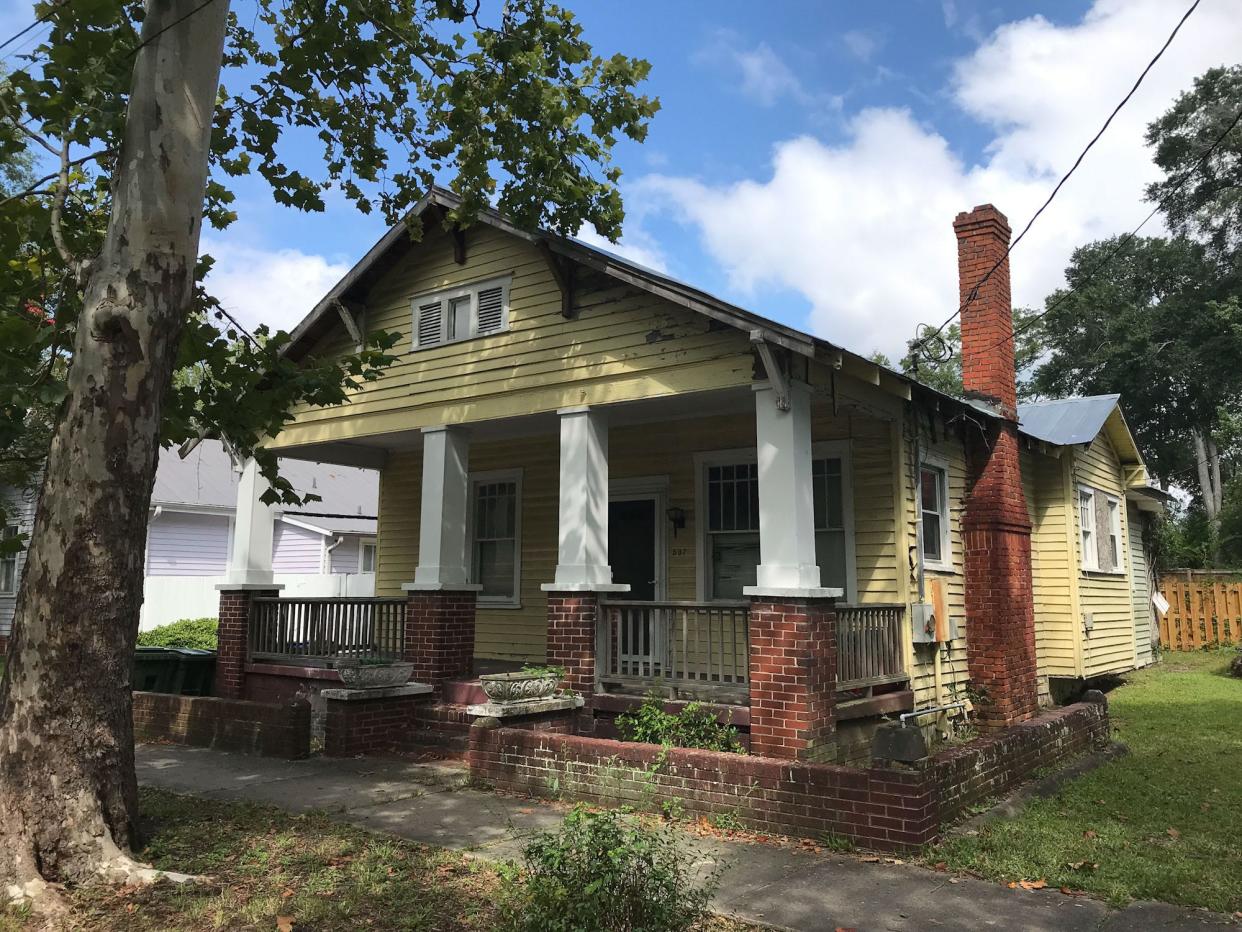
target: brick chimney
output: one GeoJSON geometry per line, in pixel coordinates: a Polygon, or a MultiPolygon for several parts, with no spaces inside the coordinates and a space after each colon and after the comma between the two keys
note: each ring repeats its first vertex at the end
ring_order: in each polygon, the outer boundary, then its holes
{"type": "Polygon", "coordinates": [[[1006,217],[989,204],[976,207],[969,213],[959,213],[954,223],[958,244],[959,282],[961,317],[963,387],[967,397],[989,402],[1011,419],[1016,418],[1016,383],[1009,264],[1007,256],[984,283],[980,284],[1005,253],[1012,235],[1006,217]]]}
{"type": "Polygon", "coordinates": [[[1009,266],[1007,257],[981,286],[979,282],[1005,254],[1011,232],[1006,217],[990,204],[958,215],[954,223],[958,244],[961,315],[963,384],[966,396],[989,403],[1003,419],[989,419],[982,431],[969,429],[966,436],[969,482],[962,520],[965,555],[965,602],[968,663],[972,684],[984,697],[976,711],[982,725],[1001,727],[1032,717],[1038,708],[1031,553],[1031,524],[1022,485],[1017,428],[1015,370],[1009,266]]]}

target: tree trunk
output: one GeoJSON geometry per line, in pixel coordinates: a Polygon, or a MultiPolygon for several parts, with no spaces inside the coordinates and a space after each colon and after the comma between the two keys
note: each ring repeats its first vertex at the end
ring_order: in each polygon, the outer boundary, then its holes
{"type": "Polygon", "coordinates": [[[1210,436],[1195,429],[1192,433],[1195,449],[1196,469],[1207,516],[1213,527],[1216,528],[1222,504],[1222,496],[1219,488],[1220,474],[1219,460],[1215,445],[1210,436]]]}
{"type": "Polygon", "coordinates": [[[112,212],[102,252],[91,266],[68,379],[69,390],[49,451],[23,582],[20,587],[0,707],[0,884],[12,897],[51,895],[45,881],[82,882],[95,877],[124,880],[137,869],[126,853],[135,840],[136,803],[130,674],[142,595],[144,549],[163,403],[190,301],[201,226],[211,125],[221,68],[228,0],[149,0],[136,61],[122,147],[114,180],[112,212]]]}

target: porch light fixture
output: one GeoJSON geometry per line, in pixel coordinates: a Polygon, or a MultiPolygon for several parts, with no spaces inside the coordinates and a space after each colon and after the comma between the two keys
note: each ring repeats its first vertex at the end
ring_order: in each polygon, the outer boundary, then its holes
{"type": "Polygon", "coordinates": [[[674,532],[674,539],[677,531],[685,528],[687,519],[686,512],[683,508],[676,506],[671,506],[666,511],[666,516],[672,525],[674,532]]]}

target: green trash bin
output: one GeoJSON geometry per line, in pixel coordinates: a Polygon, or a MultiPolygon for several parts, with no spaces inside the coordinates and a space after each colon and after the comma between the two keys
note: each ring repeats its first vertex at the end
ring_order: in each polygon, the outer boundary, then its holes
{"type": "Polygon", "coordinates": [[[140,646],[136,648],[132,678],[132,688],[136,691],[156,692],[163,693],[169,692],[177,665],[177,658],[168,648],[140,646]]]}
{"type": "Polygon", "coordinates": [[[215,651],[199,649],[174,647],[168,649],[177,663],[172,678],[169,691],[177,694],[193,696],[209,696],[212,692],[216,655],[215,651]]]}

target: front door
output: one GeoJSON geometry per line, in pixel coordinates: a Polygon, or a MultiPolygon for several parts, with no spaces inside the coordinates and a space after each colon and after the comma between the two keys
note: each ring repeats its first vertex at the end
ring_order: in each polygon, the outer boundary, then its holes
{"type": "Polygon", "coordinates": [[[630,592],[620,597],[627,600],[654,601],[657,595],[657,527],[656,522],[657,500],[651,497],[611,501],[609,505],[609,560],[613,573],[613,583],[630,585],[630,592]]]}

